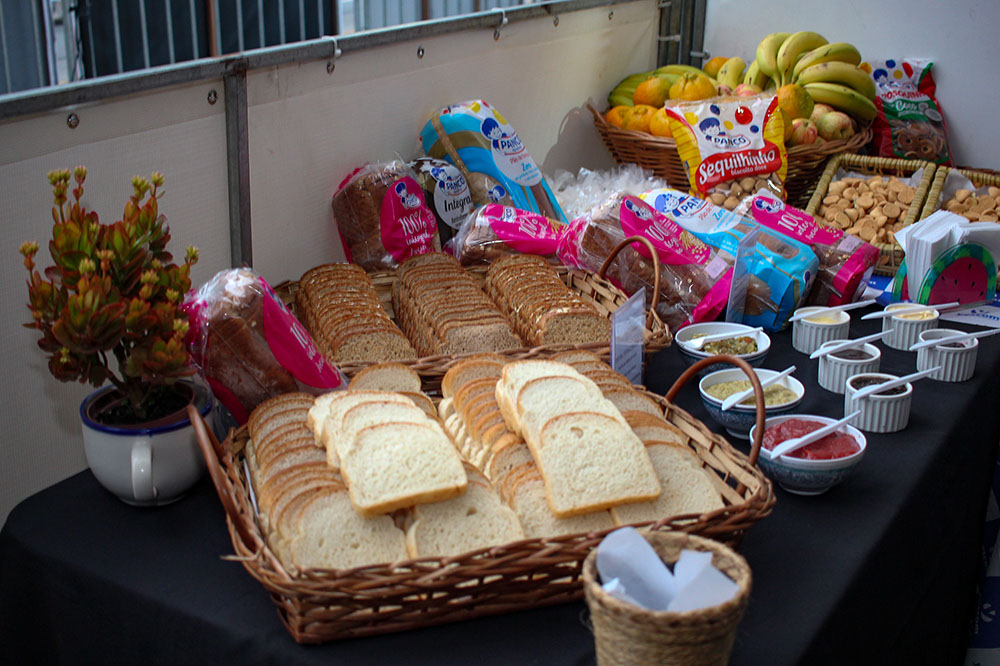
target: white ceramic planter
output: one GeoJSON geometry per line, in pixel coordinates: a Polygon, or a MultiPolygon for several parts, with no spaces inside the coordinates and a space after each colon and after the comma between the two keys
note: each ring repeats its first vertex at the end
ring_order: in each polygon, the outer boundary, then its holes
{"type": "MultiPolygon", "coordinates": [[[[199,479],[205,471],[205,464],[192,426],[185,412],[180,413],[172,422],[152,428],[134,427],[112,427],[97,423],[88,416],[87,408],[94,400],[115,389],[107,386],[89,395],[83,402],[80,409],[85,456],[93,474],[102,485],[126,503],[139,506],[156,506],[171,503],[181,498],[199,479]]],[[[195,404],[211,429],[214,414],[212,394],[204,388],[192,385],[195,391],[195,404]]]]}

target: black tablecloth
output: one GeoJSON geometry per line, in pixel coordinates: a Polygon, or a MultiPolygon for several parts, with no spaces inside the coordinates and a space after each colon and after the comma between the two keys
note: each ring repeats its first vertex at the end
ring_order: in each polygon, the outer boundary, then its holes
{"type": "MultiPolygon", "coordinates": [[[[583,602],[388,635],[300,647],[287,634],[265,589],[237,562],[222,559],[233,552],[222,507],[206,477],[183,501],[157,509],[135,509],[110,496],[86,470],[22,502],[10,515],[0,535],[0,649],[5,663],[280,664],[581,664],[594,663],[593,640],[583,602]]],[[[968,383],[948,384],[925,380],[916,384],[910,426],[901,433],[870,436],[867,454],[852,478],[822,496],[801,498],[778,489],[775,512],[750,530],[740,549],[753,568],[753,591],[732,655],[734,664],[959,663],[973,609],[986,498],[1000,440],[1000,342],[984,339],[975,376],[968,383]]],[[[821,389],[816,382],[816,362],[790,349],[790,332],[777,333],[766,367],[781,369],[794,362],[808,391],[801,411],[830,416],[842,415],[842,397],[821,389]]],[[[662,394],[684,367],[675,349],[664,350],[650,361],[645,382],[662,394]]],[[[883,348],[882,370],[901,374],[915,370],[915,355],[883,348]]],[[[698,418],[708,420],[693,384],[681,392],[678,403],[698,418]]],[[[875,331],[874,325],[855,321],[853,337],[875,331]]]]}

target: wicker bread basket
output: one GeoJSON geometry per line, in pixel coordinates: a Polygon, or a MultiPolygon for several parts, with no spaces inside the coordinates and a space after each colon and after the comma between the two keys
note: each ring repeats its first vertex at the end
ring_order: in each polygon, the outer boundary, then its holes
{"type": "MultiPolygon", "coordinates": [[[[237,560],[267,589],[287,630],[298,643],[312,643],[386,633],[577,600],[583,595],[580,579],[583,560],[608,531],[525,540],[445,558],[430,558],[343,570],[317,569],[287,570],[269,547],[253,507],[244,464],[244,448],[249,436],[245,427],[232,431],[223,443],[218,442],[195,412],[192,417],[211,477],[227,515],[227,523],[237,560]]],[[[764,410],[763,393],[755,373],[741,358],[718,356],[701,361],[684,372],[665,397],[648,393],[664,407],[666,419],[685,433],[691,449],[710,472],[726,506],[702,515],[666,516],[649,527],[656,531],[679,531],[736,544],[747,530],[771,512],[775,499],[770,481],[755,466],[761,439],[753,441],[749,459],[689,414],[668,401],[707,363],[728,362],[742,368],[755,388],[758,433],[763,432],[764,410]]]]}
{"type": "MultiPolygon", "coordinates": [[[[609,124],[595,108],[588,104],[588,108],[594,116],[594,124],[605,145],[618,164],[636,164],[667,180],[670,186],[681,191],[689,191],[690,183],[673,138],[657,137],[647,133],[619,128],[609,124]]],[[[785,184],[787,203],[800,208],[805,205],[823,171],[824,164],[832,155],[858,151],[872,139],[872,131],[866,126],[848,140],[826,141],[823,145],[808,145],[792,146],[787,148],[788,166],[785,184]]]]}
{"type": "Polygon", "coordinates": [[[939,209],[945,202],[940,200],[948,177],[951,172],[956,171],[970,180],[978,187],[991,186],[1000,187],[1000,172],[962,168],[954,168],[939,166],[936,170],[924,204],[918,219],[924,219],[939,209]]]}
{"type": "MultiPolygon", "coordinates": [[[[901,178],[908,178],[923,167],[924,171],[912,202],[908,207],[902,224],[907,227],[918,219],[929,189],[934,178],[935,167],[934,163],[923,161],[875,157],[853,154],[844,154],[832,157],[826,167],[805,210],[816,218],[817,222],[824,226],[828,222],[816,214],[838,170],[842,168],[846,171],[869,175],[894,176],[901,178]]],[[[894,241],[890,243],[871,243],[881,251],[874,273],[884,275],[894,275],[903,259],[903,249],[894,241]]]]}

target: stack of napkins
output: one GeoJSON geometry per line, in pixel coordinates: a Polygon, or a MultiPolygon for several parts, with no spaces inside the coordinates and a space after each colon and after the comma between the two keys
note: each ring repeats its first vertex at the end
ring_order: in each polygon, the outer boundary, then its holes
{"type": "Polygon", "coordinates": [[[935,260],[951,247],[968,243],[977,243],[984,246],[996,260],[1000,257],[1000,224],[993,222],[971,222],[962,216],[945,210],[939,210],[928,217],[897,232],[895,238],[904,251],[906,260],[908,293],[909,300],[917,301],[923,278],[931,268],[935,260]]]}
{"type": "Polygon", "coordinates": [[[649,544],[634,528],[625,527],[608,534],[597,547],[596,564],[604,589],[621,600],[649,610],[679,612],[689,611],[719,605],[734,598],[738,592],[737,584],[711,564],[711,552],[683,550],[671,572],[649,544]]]}

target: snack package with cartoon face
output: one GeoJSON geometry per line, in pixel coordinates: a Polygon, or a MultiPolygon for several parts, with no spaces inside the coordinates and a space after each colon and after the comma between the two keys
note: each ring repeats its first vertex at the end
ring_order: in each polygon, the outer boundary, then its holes
{"type": "Polygon", "coordinates": [[[501,204],[540,214],[563,223],[567,221],[561,207],[546,183],[539,168],[514,129],[498,111],[481,99],[446,107],[436,112],[421,130],[420,138],[424,151],[431,157],[447,160],[462,173],[469,185],[474,205],[501,204]]]}
{"type": "MultiPolygon", "coordinates": [[[[674,331],[689,324],[715,319],[725,308],[729,295],[733,273],[732,266],[713,249],[635,196],[617,193],[568,225],[559,240],[558,257],[565,265],[596,273],[618,243],[632,236],[642,236],[652,243],[660,263],[660,288],[656,313],[674,331]]],[[[655,274],[654,264],[646,246],[637,241],[620,251],[610,265],[606,277],[629,295],[646,287],[647,306],[652,299],[655,274]]]]}
{"type": "Polygon", "coordinates": [[[436,218],[425,202],[423,190],[416,180],[416,174],[402,161],[395,161],[383,164],[367,164],[355,170],[342,181],[332,200],[333,213],[347,261],[358,265],[368,272],[390,270],[409,257],[441,249],[436,218]]]}
{"type": "MultiPolygon", "coordinates": [[[[753,258],[750,262],[750,280],[743,311],[743,323],[773,331],[783,328],[794,310],[803,303],[817,273],[818,262],[810,247],[767,228],[760,228],[753,258]]],[[[730,262],[734,262],[740,240],[758,225],[748,218],[735,214],[701,199],[670,188],[650,190],[640,196],[644,201],[716,250],[730,262]]]]}
{"type": "Polygon", "coordinates": [[[820,225],[814,217],[805,212],[790,206],[772,195],[762,192],[753,198],[750,209],[753,218],[758,224],[809,246],[819,262],[816,280],[806,300],[806,305],[834,306],[849,303],[859,299],[878,261],[879,250],[872,245],[839,229],[820,225]]]}
{"type": "Polygon", "coordinates": [[[497,204],[490,204],[479,208],[464,221],[449,249],[465,266],[490,263],[510,254],[531,254],[540,256],[554,263],[558,263],[556,252],[559,238],[565,226],[555,221],[535,213],[497,204]]]}
{"type": "Polygon", "coordinates": [[[437,219],[439,236],[442,244],[450,240],[474,207],[469,186],[464,177],[458,169],[446,161],[429,157],[420,157],[409,163],[423,192],[425,202],[437,219]]]}
{"type": "Polygon", "coordinates": [[[701,101],[671,104],[666,107],[670,128],[682,162],[689,176],[690,194],[739,214],[746,214],[749,197],[760,191],[769,191],[778,196],[784,196],[784,183],[787,170],[787,154],[784,142],[784,124],[775,96],[764,94],[748,97],[719,97],[701,101]]]}

